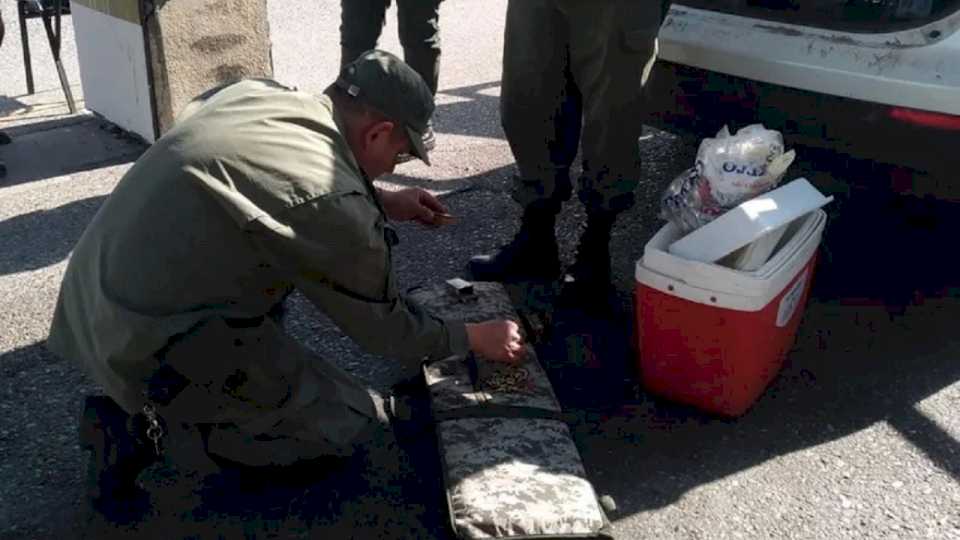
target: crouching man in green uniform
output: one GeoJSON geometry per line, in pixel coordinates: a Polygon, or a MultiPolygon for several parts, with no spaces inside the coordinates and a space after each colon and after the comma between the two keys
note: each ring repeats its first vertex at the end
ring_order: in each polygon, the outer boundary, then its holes
{"type": "Polygon", "coordinates": [[[412,364],[474,351],[495,360],[512,361],[524,350],[516,323],[498,320],[475,324],[435,319],[400,295],[391,267],[391,247],[397,240],[390,221],[439,222],[443,206],[424,190],[378,191],[371,180],[393,170],[398,153],[410,153],[429,163],[421,137],[434,108],[431,92],[418,73],[389,53],[370,51],[342,69],[338,80],[319,97],[297,92],[268,80],[249,80],[209,91],[188,106],[174,128],[154,144],[124,176],[79,240],[64,277],[47,346],[63,358],[82,363],[110,397],[88,405],[80,436],[106,456],[100,475],[100,499],[110,498],[132,484],[139,458],[122,463],[110,455],[153,453],[155,444],[143,438],[153,414],[139,415],[145,406],[160,418],[160,450],[174,455],[185,441],[201,439],[206,456],[247,466],[283,466],[314,458],[349,455],[379,426],[377,409],[364,386],[284,333],[275,315],[284,297],[296,287],[364,349],[412,364]],[[113,425],[109,410],[137,420],[113,425]],[[124,424],[137,440],[125,442],[124,424]]]}

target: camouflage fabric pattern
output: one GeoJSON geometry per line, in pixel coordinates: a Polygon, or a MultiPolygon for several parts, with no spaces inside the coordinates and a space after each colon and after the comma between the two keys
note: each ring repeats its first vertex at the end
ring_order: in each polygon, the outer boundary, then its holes
{"type": "Polygon", "coordinates": [[[431,408],[435,411],[448,411],[468,407],[481,405],[486,399],[476,390],[465,361],[462,357],[456,356],[429,364],[424,367],[425,379],[430,390],[431,400],[431,408]]]}
{"type": "MultiPolygon", "coordinates": [[[[532,347],[528,347],[524,361],[518,365],[510,365],[488,360],[482,357],[476,357],[478,380],[472,380],[467,364],[462,357],[452,357],[432,363],[424,368],[426,380],[431,392],[432,406],[435,411],[450,411],[460,408],[486,404],[538,408],[553,412],[560,412],[560,406],[545,371],[540,364],[532,347]],[[523,379],[523,383],[508,389],[501,381],[512,376],[523,379]]],[[[475,322],[497,318],[518,319],[509,297],[501,285],[497,283],[475,282],[474,286],[475,294],[471,300],[463,301],[443,284],[414,291],[408,296],[437,317],[475,322]]]]}
{"type": "MultiPolygon", "coordinates": [[[[543,411],[546,417],[561,410],[548,378],[531,346],[523,363],[515,366],[476,357],[476,381],[468,362],[463,357],[455,356],[424,366],[424,374],[430,391],[431,407],[439,420],[437,428],[453,525],[458,537],[470,539],[525,537],[596,537],[607,523],[592,487],[587,479],[579,454],[566,425],[562,421],[533,417],[484,417],[483,406],[504,406],[499,410],[489,409],[490,414],[510,416],[511,411],[543,411]],[[480,412],[479,417],[466,417],[480,412]]],[[[475,294],[466,301],[444,285],[417,290],[409,296],[437,317],[473,322],[497,318],[518,319],[508,294],[499,283],[473,283],[475,294]]]]}
{"type": "Polygon", "coordinates": [[[480,406],[486,404],[537,408],[552,412],[560,412],[560,406],[545,372],[538,362],[535,352],[531,348],[521,366],[501,366],[496,363],[478,359],[479,381],[473,381],[465,360],[460,357],[452,357],[427,365],[424,369],[426,380],[430,390],[433,410],[439,412],[447,412],[465,407],[480,406]],[[484,385],[485,377],[491,378],[503,373],[507,370],[516,371],[524,374],[525,382],[522,389],[504,391],[492,385],[484,385]]]}
{"type": "Polygon", "coordinates": [[[472,282],[474,293],[473,297],[469,299],[461,299],[445,284],[439,284],[409,291],[407,296],[439,318],[462,320],[466,322],[477,322],[497,318],[503,318],[519,321],[514,307],[507,293],[501,284],[493,282],[472,282]]]}
{"type": "Polygon", "coordinates": [[[455,531],[461,538],[476,539],[503,538],[522,536],[594,536],[605,526],[606,520],[597,502],[595,491],[587,479],[580,457],[566,425],[559,421],[535,419],[465,418],[438,423],[438,435],[443,452],[448,485],[449,499],[455,531]]]}

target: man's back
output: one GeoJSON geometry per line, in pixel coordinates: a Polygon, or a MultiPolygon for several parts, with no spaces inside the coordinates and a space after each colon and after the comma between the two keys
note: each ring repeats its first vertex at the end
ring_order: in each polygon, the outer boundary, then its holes
{"type": "Polygon", "coordinates": [[[275,218],[308,201],[348,191],[367,196],[367,189],[336,126],[329,101],[292,92],[266,81],[249,81],[228,87],[189,107],[185,118],[149,150],[124,177],[80,238],[66,273],[48,344],[59,355],[84,362],[103,386],[122,403],[139,391],[130,382],[145,379],[156,366],[149,359],[172,338],[213,317],[246,319],[262,316],[291,289],[290,271],[257,244],[254,230],[284,222],[275,218]]]}

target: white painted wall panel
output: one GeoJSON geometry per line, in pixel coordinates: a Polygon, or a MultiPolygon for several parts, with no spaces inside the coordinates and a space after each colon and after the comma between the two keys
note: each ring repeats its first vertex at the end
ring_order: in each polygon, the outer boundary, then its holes
{"type": "Polygon", "coordinates": [[[154,131],[142,30],[140,26],[86,7],[75,2],[72,7],[72,15],[83,89],[87,108],[124,129],[140,136],[148,142],[154,142],[154,131]]]}

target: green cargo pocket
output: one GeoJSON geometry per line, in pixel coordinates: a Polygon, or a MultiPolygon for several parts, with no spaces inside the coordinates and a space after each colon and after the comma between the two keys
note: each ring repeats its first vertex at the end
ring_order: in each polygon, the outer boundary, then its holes
{"type": "Polygon", "coordinates": [[[622,32],[622,44],[628,58],[626,62],[632,65],[628,68],[638,70],[639,79],[638,84],[640,88],[644,87],[649,79],[652,69],[658,54],[657,27],[653,28],[634,29],[622,32]]]}
{"type": "Polygon", "coordinates": [[[186,405],[185,400],[195,400],[206,394],[202,401],[208,409],[214,402],[219,410],[191,411],[200,418],[225,418],[238,419],[267,410],[279,409],[292,396],[292,383],[299,370],[296,359],[277,327],[271,319],[257,318],[258,325],[253,323],[253,319],[227,320],[218,317],[207,321],[180,338],[165,351],[162,361],[188,380],[190,384],[173,402],[179,408],[186,405]]]}
{"type": "Polygon", "coordinates": [[[624,49],[630,52],[642,55],[648,55],[654,51],[656,47],[656,43],[657,33],[655,29],[642,29],[623,30],[622,43],[624,49]]]}

